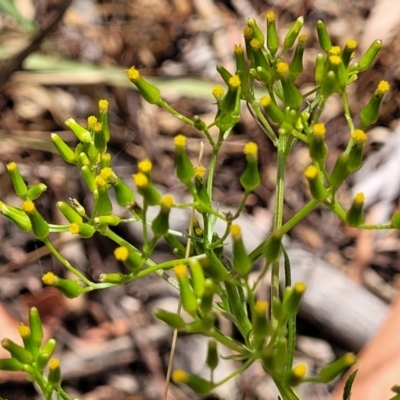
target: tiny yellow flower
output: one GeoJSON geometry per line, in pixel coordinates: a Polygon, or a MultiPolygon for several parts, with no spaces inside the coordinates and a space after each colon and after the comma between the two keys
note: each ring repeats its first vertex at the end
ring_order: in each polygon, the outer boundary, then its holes
{"type": "Polygon", "coordinates": [[[243,48],[241,44],[236,44],[238,45],[234,45],[234,53],[238,55],[243,54],[244,50],[243,52],[243,48]]]}
{"type": "Polygon", "coordinates": [[[262,44],[259,39],[254,38],[250,41],[250,45],[253,50],[257,51],[261,49],[262,44]]]}
{"type": "Polygon", "coordinates": [[[281,61],[277,63],[276,67],[278,74],[283,76],[287,76],[289,72],[289,65],[285,62],[281,61]]]}
{"type": "Polygon", "coordinates": [[[293,291],[298,294],[300,294],[304,293],[306,289],[306,285],[302,282],[297,282],[293,287],[293,291]]]}
{"type": "Polygon", "coordinates": [[[341,52],[341,48],[338,46],[332,46],[329,50],[329,52],[328,50],[329,55],[334,56],[340,56],[341,52]]]}
{"type": "Polygon", "coordinates": [[[202,237],[203,235],[203,231],[204,233],[203,229],[199,228],[201,227],[196,227],[194,231],[196,236],[198,237],[202,237]]]}
{"type": "Polygon", "coordinates": [[[121,261],[123,262],[127,260],[129,255],[129,251],[127,247],[123,246],[120,246],[114,250],[114,256],[116,260],[121,261]]]}
{"type": "Polygon", "coordinates": [[[246,26],[243,31],[244,37],[247,39],[251,39],[253,34],[253,29],[247,26],[246,26]]]}
{"type": "Polygon", "coordinates": [[[11,162],[7,164],[6,167],[8,171],[13,171],[17,169],[17,164],[15,162],[11,162]]]}
{"type": "Polygon", "coordinates": [[[69,230],[71,234],[79,234],[80,230],[79,224],[77,223],[71,223],[69,227],[69,230]]]}
{"type": "Polygon", "coordinates": [[[60,367],[60,360],[57,358],[52,358],[49,362],[49,368],[50,370],[54,370],[60,367]]]}
{"type": "Polygon", "coordinates": [[[109,179],[114,177],[114,173],[112,169],[113,168],[108,167],[104,167],[106,168],[101,169],[100,173],[100,177],[104,179],[105,181],[109,180],[109,179]]]}
{"type": "Polygon", "coordinates": [[[148,186],[149,182],[148,178],[147,177],[144,173],[140,172],[136,174],[134,174],[132,175],[135,185],[139,188],[144,188],[148,186]]]}
{"type": "Polygon", "coordinates": [[[260,102],[261,106],[265,108],[269,106],[271,103],[272,99],[268,96],[263,96],[262,98],[261,96],[260,102]]]}
{"type": "Polygon", "coordinates": [[[230,226],[230,233],[234,239],[240,239],[241,235],[241,229],[239,225],[238,225],[235,224],[230,226]]]}
{"type": "Polygon", "coordinates": [[[306,178],[309,179],[313,180],[314,179],[318,176],[318,169],[313,165],[309,165],[311,166],[308,166],[304,173],[306,178]]]}
{"type": "Polygon", "coordinates": [[[98,188],[103,189],[107,187],[107,184],[105,180],[101,175],[97,175],[95,179],[95,183],[98,188]]]}
{"type": "Polygon", "coordinates": [[[293,368],[292,372],[294,376],[294,377],[298,378],[302,378],[306,375],[307,371],[307,368],[305,364],[298,364],[297,366],[293,368]]]}
{"type": "Polygon", "coordinates": [[[375,92],[378,95],[382,96],[390,89],[390,85],[387,81],[383,80],[382,79],[379,83],[377,88],[375,92]]]}
{"type": "Polygon", "coordinates": [[[87,118],[87,127],[90,129],[94,129],[94,127],[98,121],[96,116],[92,115],[87,118]]]}
{"type": "Polygon", "coordinates": [[[228,80],[230,88],[234,89],[238,89],[239,88],[241,83],[238,75],[234,75],[228,80]]]}
{"type": "Polygon", "coordinates": [[[134,67],[130,67],[126,72],[127,72],[128,79],[132,81],[133,82],[137,82],[141,79],[141,75],[139,71],[134,67]]]}
{"type": "Polygon", "coordinates": [[[356,144],[362,144],[367,140],[367,136],[364,131],[360,129],[356,129],[351,135],[351,136],[353,140],[356,144]]]}
{"type": "Polygon", "coordinates": [[[359,192],[355,195],[354,200],[354,204],[360,206],[362,206],[363,205],[365,201],[365,197],[364,193],[360,192],[359,192]]]}
{"type": "Polygon", "coordinates": [[[298,39],[299,43],[304,44],[307,40],[307,36],[303,34],[301,35],[300,35],[298,39]]]}
{"type": "Polygon", "coordinates": [[[205,174],[206,170],[206,168],[204,166],[200,165],[201,166],[196,166],[195,169],[195,178],[203,178],[205,174]]]}
{"type": "Polygon", "coordinates": [[[175,383],[183,383],[187,382],[188,378],[188,374],[182,370],[174,370],[172,374],[172,378],[175,383]]]}
{"type": "Polygon", "coordinates": [[[177,147],[185,147],[187,140],[187,139],[184,135],[178,134],[174,139],[174,145],[177,147]]]}
{"type": "Polygon", "coordinates": [[[103,127],[101,122],[96,122],[93,127],[93,129],[95,133],[99,133],[101,132],[103,127]]]}
{"type": "Polygon", "coordinates": [[[324,137],[326,132],[326,128],[324,123],[316,123],[313,128],[313,132],[314,136],[320,137],[324,137]]]}
{"type": "Polygon", "coordinates": [[[48,272],[42,276],[42,282],[47,285],[54,285],[56,278],[56,277],[53,272],[48,272]]]}
{"type": "Polygon", "coordinates": [[[162,197],[160,205],[166,208],[170,208],[174,206],[175,202],[174,197],[171,195],[166,195],[162,197]]]}
{"type": "Polygon", "coordinates": [[[256,302],[255,307],[255,311],[259,314],[265,314],[268,308],[268,302],[266,301],[262,301],[260,300],[256,302]]]}
{"type": "Polygon", "coordinates": [[[221,85],[218,85],[214,86],[212,91],[212,95],[218,100],[222,99],[222,98],[224,94],[224,90],[221,85]]]}
{"type": "Polygon", "coordinates": [[[350,50],[355,50],[357,46],[357,41],[353,39],[349,39],[346,43],[347,48],[350,50]]]}
{"type": "Polygon", "coordinates": [[[147,174],[151,172],[153,166],[151,161],[147,158],[138,163],[138,167],[139,171],[145,174],[147,174]]]}
{"type": "Polygon", "coordinates": [[[257,155],[258,151],[258,146],[256,143],[252,142],[248,142],[244,147],[244,151],[243,149],[245,155],[257,155]]]}
{"type": "Polygon", "coordinates": [[[36,208],[32,200],[27,200],[22,203],[22,207],[21,207],[24,212],[28,214],[33,214],[36,210],[36,208]]]}
{"type": "Polygon", "coordinates": [[[186,276],[186,271],[187,269],[185,265],[180,263],[181,264],[177,264],[174,268],[174,273],[176,274],[177,278],[182,278],[186,276]]]}
{"type": "Polygon", "coordinates": [[[21,322],[18,328],[19,335],[23,338],[26,338],[30,336],[31,335],[31,331],[29,327],[23,323],[21,322]]]}
{"type": "Polygon", "coordinates": [[[276,17],[274,12],[272,11],[270,11],[266,13],[266,19],[268,22],[272,22],[274,21],[276,17]]]}
{"type": "Polygon", "coordinates": [[[109,102],[108,101],[104,99],[100,99],[98,103],[100,113],[101,112],[106,112],[108,109],[109,102]]]}
{"type": "Polygon", "coordinates": [[[338,55],[331,55],[330,57],[329,55],[329,60],[332,65],[335,66],[339,66],[342,61],[340,56],[338,55]]]}

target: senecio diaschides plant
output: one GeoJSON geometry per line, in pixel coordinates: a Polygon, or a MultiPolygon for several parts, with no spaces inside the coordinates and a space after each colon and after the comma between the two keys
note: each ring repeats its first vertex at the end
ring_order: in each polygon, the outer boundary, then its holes
{"type": "MultiPolygon", "coordinates": [[[[300,34],[304,17],[297,18],[282,41],[278,38],[274,11],[266,13],[266,33],[261,30],[254,19],[249,19],[244,30],[244,45],[235,45],[236,72],[231,73],[222,66],[216,67],[226,86],[215,85],[212,93],[217,103],[216,119],[208,125],[198,117],[189,118],[181,114],[163,100],[159,89],[145,79],[134,66],[126,74],[145,100],[162,108],[204,134],[213,151],[208,168],[193,164],[187,153],[185,136],[178,135],[174,138],[177,177],[193,198],[189,204],[177,204],[171,194],[162,196],[152,182],[152,163],[147,159],[140,161],[132,179],[142,199],[136,203],[134,191],[113,171],[107,147],[110,136],[108,121],[108,102],[100,99],[98,116],[89,116],[86,128],[71,118],[65,122],[79,140],[73,149],[56,134],[51,134],[51,139],[64,161],[77,167],[93,197],[92,210],[87,210],[74,198],[69,203],[60,201],[56,205],[69,224],[55,225],[45,221],[34,202],[47,188],[42,182],[28,188],[15,162],[10,162],[7,167],[15,192],[22,201],[20,208],[0,202],[0,212],[23,230],[32,232],[77,279],[65,279],[47,271],[42,277],[44,284],[56,287],[71,299],[92,290],[114,287],[154,273],[167,280],[179,290],[183,309],[191,316],[191,322],[185,322],[179,314],[160,309],[155,316],[177,330],[190,333],[200,333],[210,338],[205,362],[211,372],[207,379],[178,369],[171,374],[175,383],[188,385],[198,396],[205,396],[218,386],[242,372],[257,360],[275,382],[283,400],[299,399],[294,388],[302,382],[330,382],[356,361],[350,352],[324,368],[315,376],[308,375],[304,364],[293,365],[295,341],[295,317],[306,286],[303,282],[292,283],[290,279],[290,263],[282,243],[282,237],[319,204],[327,207],[348,225],[368,229],[400,229],[400,212],[394,215],[390,224],[377,226],[365,225],[363,212],[364,194],[357,193],[350,208],[345,210],[336,197],[337,190],[350,174],[361,167],[363,147],[367,137],[364,129],[377,121],[382,98],[389,89],[389,84],[382,80],[360,114],[359,125],[355,126],[348,106],[347,87],[364,71],[370,68],[382,44],[377,39],[360,58],[355,57],[357,41],[350,39],[343,48],[332,44],[324,23],[318,20],[316,28],[321,49],[315,60],[315,88],[303,94],[295,83],[303,71],[303,55],[307,37],[300,34]],[[244,247],[240,226],[234,222],[240,214],[250,193],[259,186],[258,145],[252,141],[243,146],[247,164],[239,180],[245,192],[235,214],[224,214],[213,207],[212,196],[217,154],[241,116],[242,102],[245,102],[253,117],[277,149],[276,199],[273,232],[252,251],[244,247]],[[125,273],[103,273],[96,283],[73,266],[52,244],[49,233],[66,231],[88,239],[98,233],[116,242],[114,257],[124,265],[125,273]],[[310,200],[287,221],[283,221],[284,175],[286,161],[297,141],[309,148],[310,164],[303,173],[309,184],[310,200]],[[349,134],[348,146],[339,156],[332,170],[328,170],[325,162],[329,151],[325,142],[326,128],[320,118],[328,99],[333,94],[341,97],[349,134]],[[232,358],[242,362],[235,372],[217,383],[212,375],[219,362],[217,345],[229,347],[233,354],[232,358]],[[174,232],[169,229],[169,214],[173,207],[194,209],[198,214],[189,224],[188,232],[174,232]],[[137,248],[114,232],[112,227],[124,223],[139,223],[143,231],[143,247],[137,248]],[[176,260],[159,263],[152,261],[152,253],[161,237],[168,242],[176,256],[176,260]],[[267,273],[271,273],[272,285],[270,302],[257,299],[259,284],[267,273]],[[226,335],[218,327],[217,318],[228,318],[241,335],[240,340],[226,335]],[[132,218],[122,219],[114,214],[109,192],[114,191],[117,203],[131,212],[132,218]],[[255,281],[248,278],[254,264],[260,258],[264,262],[255,281]],[[281,257],[285,262],[285,288],[281,290],[279,276],[279,261],[281,257]],[[213,231],[217,218],[226,223],[225,233],[220,237],[213,231]],[[154,220],[148,221],[149,207],[157,207],[158,213],[154,220]],[[256,97],[255,84],[263,86],[264,96],[256,97]],[[233,257],[228,257],[223,251],[225,246],[232,248],[233,257]],[[220,131],[217,136],[210,134],[211,127],[220,131]],[[187,240],[186,246],[180,241],[187,240]]],[[[0,360],[0,369],[26,372],[47,400],[55,394],[60,398],[71,399],[61,388],[60,361],[52,356],[56,341],[49,339],[44,345],[41,323],[37,310],[32,308],[29,317],[29,325],[21,324],[19,331],[23,346],[4,338],[1,344],[12,357],[0,360]]],[[[349,398],[351,378],[344,397],[349,398]]]]}

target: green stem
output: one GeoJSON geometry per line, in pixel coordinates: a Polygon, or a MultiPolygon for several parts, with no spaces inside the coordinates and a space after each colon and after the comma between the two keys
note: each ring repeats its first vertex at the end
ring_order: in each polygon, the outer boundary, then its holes
{"type": "Polygon", "coordinates": [[[354,131],[354,125],[353,121],[351,117],[348,101],[347,96],[347,94],[345,90],[343,90],[342,95],[342,99],[344,110],[345,117],[349,127],[351,133],[352,132],[354,131]]]}
{"type": "Polygon", "coordinates": [[[215,382],[215,387],[219,386],[223,384],[231,379],[236,376],[242,373],[243,372],[253,364],[255,360],[254,358],[249,358],[243,365],[226,377],[224,378],[220,381],[216,383],[215,382]]]}
{"type": "Polygon", "coordinates": [[[52,244],[49,239],[45,239],[43,242],[49,249],[54,256],[71,272],[87,285],[92,287],[93,283],[80,272],[70,264],[68,260],[64,258],[52,244]]]}
{"type": "Polygon", "coordinates": [[[240,343],[236,341],[229,336],[224,335],[224,334],[215,328],[213,328],[208,332],[205,334],[210,337],[211,337],[226,347],[234,351],[244,355],[244,354],[248,353],[250,354],[249,350],[246,347],[240,343]]]}
{"type": "Polygon", "coordinates": [[[180,113],[176,110],[167,104],[165,101],[162,100],[157,103],[157,104],[164,109],[177,118],[183,121],[189,125],[193,127],[194,123],[190,118],[188,118],[180,113]]]}
{"type": "MultiPolygon", "coordinates": [[[[279,138],[279,142],[277,158],[277,172],[276,189],[275,210],[273,227],[274,231],[279,230],[282,226],[283,218],[284,196],[284,181],[285,163],[286,159],[285,157],[286,137],[282,134],[279,138]]],[[[279,261],[277,261],[272,263],[271,274],[271,304],[273,304],[275,299],[279,299],[280,286],[279,285],[279,261]]],[[[274,315],[271,315],[271,323],[275,326],[278,322],[274,315]]]]}

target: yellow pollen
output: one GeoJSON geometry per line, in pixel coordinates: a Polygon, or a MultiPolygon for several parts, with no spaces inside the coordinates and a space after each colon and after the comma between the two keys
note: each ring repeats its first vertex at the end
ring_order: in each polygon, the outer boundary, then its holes
{"type": "Polygon", "coordinates": [[[272,99],[268,96],[263,96],[262,98],[261,96],[260,102],[261,106],[265,108],[267,108],[271,103],[272,99]]]}
{"type": "Polygon", "coordinates": [[[107,184],[104,178],[100,175],[98,175],[97,177],[96,175],[95,182],[96,186],[100,189],[102,189],[106,188],[107,184]]]}
{"type": "Polygon", "coordinates": [[[377,88],[375,92],[378,95],[382,96],[390,89],[390,85],[387,81],[383,80],[382,79],[379,83],[377,88]]]}
{"type": "Polygon", "coordinates": [[[239,239],[241,236],[241,229],[239,225],[231,225],[230,228],[230,233],[233,237],[235,239],[239,239]]]}
{"type": "Polygon", "coordinates": [[[59,368],[60,366],[60,360],[58,358],[54,358],[49,361],[49,369],[54,371],[55,370],[59,368]]]}
{"type": "Polygon", "coordinates": [[[324,137],[326,132],[326,128],[324,123],[316,123],[313,128],[313,132],[314,136],[320,137],[324,137]]]}
{"type": "Polygon", "coordinates": [[[343,360],[346,366],[350,366],[354,364],[356,361],[356,356],[352,353],[347,353],[343,356],[343,360]]]}
{"type": "Polygon", "coordinates": [[[151,161],[147,158],[138,163],[138,168],[140,172],[147,174],[151,172],[153,166],[151,161]]]}
{"type": "Polygon", "coordinates": [[[162,197],[161,202],[161,206],[169,209],[174,206],[175,203],[174,198],[172,195],[166,195],[162,197]]]}
{"type": "Polygon", "coordinates": [[[356,194],[354,198],[354,204],[360,206],[362,206],[363,205],[365,201],[365,197],[364,193],[360,192],[356,194]]]}
{"type": "Polygon", "coordinates": [[[237,55],[243,54],[243,47],[239,44],[235,45],[234,46],[234,53],[237,55]]]}
{"type": "Polygon", "coordinates": [[[11,162],[7,164],[6,167],[9,172],[11,172],[17,170],[17,164],[15,162],[11,162]]]}
{"type": "Polygon", "coordinates": [[[98,120],[97,121],[97,117],[92,115],[87,118],[87,125],[88,129],[94,129],[94,127],[96,124],[98,120]]]}
{"type": "Polygon", "coordinates": [[[195,178],[203,178],[205,174],[206,170],[206,168],[204,166],[200,165],[201,166],[196,166],[195,169],[195,178]]]}
{"type": "Polygon", "coordinates": [[[258,151],[258,146],[256,143],[252,142],[248,142],[244,147],[244,151],[243,149],[245,155],[257,155],[258,151]]]}
{"type": "Polygon", "coordinates": [[[101,169],[100,174],[101,177],[106,181],[110,179],[110,178],[114,176],[114,172],[113,172],[112,168],[108,167],[104,167],[106,168],[101,169]]]}
{"type": "Polygon", "coordinates": [[[132,82],[137,82],[141,79],[141,75],[139,71],[134,67],[130,67],[126,72],[129,80],[134,81],[132,82]]]}
{"type": "Polygon", "coordinates": [[[285,62],[281,61],[277,63],[276,67],[278,74],[283,76],[287,76],[287,75],[289,71],[289,65],[285,62]]]}
{"type": "Polygon", "coordinates": [[[245,38],[247,39],[251,39],[253,34],[253,29],[247,26],[247,27],[244,28],[243,33],[245,38]]]}
{"type": "Polygon", "coordinates": [[[304,35],[300,35],[298,39],[298,41],[302,44],[304,44],[307,40],[307,36],[303,34],[304,35]]]}
{"type": "Polygon", "coordinates": [[[123,262],[127,260],[129,256],[129,251],[127,247],[123,246],[119,247],[114,250],[114,256],[116,260],[121,261],[123,262]]]}
{"type": "Polygon", "coordinates": [[[29,327],[23,323],[21,322],[18,328],[19,335],[23,338],[27,338],[31,335],[31,331],[29,327]]]}
{"type": "Polygon", "coordinates": [[[357,129],[355,129],[351,136],[353,140],[356,144],[362,144],[367,140],[367,136],[363,130],[357,129]]]}
{"type": "Polygon", "coordinates": [[[275,19],[276,17],[274,12],[273,11],[269,11],[268,13],[267,11],[266,18],[267,22],[270,22],[268,23],[275,21],[275,19]]]}
{"type": "Polygon", "coordinates": [[[350,50],[354,51],[356,49],[357,45],[357,41],[353,39],[349,39],[346,43],[346,47],[350,50]]]}
{"type": "Polygon", "coordinates": [[[304,364],[298,364],[297,366],[293,368],[292,372],[295,377],[298,378],[302,378],[306,375],[307,369],[306,365],[304,364]]]}
{"type": "Polygon", "coordinates": [[[108,109],[109,102],[107,100],[103,99],[101,99],[101,101],[100,99],[98,103],[99,109],[99,111],[102,113],[107,111],[108,109]]]}
{"type": "Polygon", "coordinates": [[[187,382],[188,378],[188,374],[182,370],[174,370],[172,374],[172,380],[176,383],[183,383],[187,382]]]}
{"type": "Polygon", "coordinates": [[[32,200],[27,200],[22,203],[22,207],[21,207],[24,212],[28,214],[31,214],[35,212],[36,208],[32,200]]]}
{"type": "Polygon", "coordinates": [[[139,188],[144,188],[148,186],[149,182],[148,178],[147,177],[144,173],[140,172],[136,174],[134,174],[132,175],[135,185],[139,188]]]}
{"type": "Polygon", "coordinates": [[[79,234],[80,230],[79,224],[77,223],[71,223],[69,227],[69,230],[71,234],[79,234]]]}
{"type": "Polygon", "coordinates": [[[179,134],[181,135],[177,135],[174,139],[174,145],[177,147],[184,147],[186,146],[187,138],[183,135],[179,134]]]}
{"type": "Polygon", "coordinates": [[[341,54],[341,48],[338,46],[332,46],[329,50],[328,52],[330,54],[328,55],[335,56],[333,55],[338,56],[341,54]]]}
{"type": "Polygon", "coordinates": [[[93,127],[94,132],[97,133],[98,133],[102,132],[102,123],[100,122],[96,122],[93,127]]]}
{"type": "Polygon", "coordinates": [[[241,83],[238,75],[233,75],[229,80],[228,82],[231,89],[237,89],[239,88],[241,83]]]}
{"type": "Polygon", "coordinates": [[[265,314],[267,310],[268,306],[268,302],[266,301],[257,301],[257,303],[255,305],[255,311],[259,314],[265,314]]]}
{"type": "Polygon", "coordinates": [[[306,168],[305,173],[304,173],[306,178],[309,179],[313,180],[314,179],[318,176],[318,169],[313,165],[311,165],[306,168]]]}
{"type": "Polygon", "coordinates": [[[250,41],[250,45],[252,49],[256,51],[260,50],[262,44],[261,44],[260,40],[259,40],[255,38],[254,38],[250,41]]]}
{"type": "Polygon", "coordinates": [[[213,87],[212,94],[217,100],[219,100],[223,97],[224,93],[224,89],[219,85],[217,85],[213,87]]]}
{"type": "Polygon", "coordinates": [[[329,60],[332,65],[334,66],[338,66],[341,62],[342,61],[340,56],[336,55],[331,55],[330,57],[329,55],[329,60]]]}
{"type": "Polygon", "coordinates": [[[56,281],[56,277],[53,272],[48,272],[42,276],[42,282],[47,285],[54,285],[55,281],[56,281]]]}
{"type": "Polygon", "coordinates": [[[174,273],[176,274],[177,278],[181,278],[186,277],[186,269],[187,269],[185,265],[183,264],[177,264],[174,268],[174,273]]]}
{"type": "Polygon", "coordinates": [[[293,287],[293,291],[298,294],[300,294],[304,293],[306,289],[306,285],[302,282],[297,282],[293,287]]]}

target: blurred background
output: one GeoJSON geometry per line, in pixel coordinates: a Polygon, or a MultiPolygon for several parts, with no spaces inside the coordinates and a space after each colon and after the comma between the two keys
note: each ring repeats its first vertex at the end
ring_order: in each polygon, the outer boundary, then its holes
{"type": "MultiPolygon", "coordinates": [[[[130,184],[137,162],[148,157],[154,164],[154,180],[162,192],[184,198],[185,193],[174,174],[173,137],[180,132],[188,136],[191,156],[196,159],[203,138],[199,133],[164,111],[148,104],[140,97],[126,77],[125,69],[133,65],[161,89],[163,97],[182,114],[211,122],[216,111],[211,89],[221,81],[215,67],[219,63],[234,72],[233,45],[243,42],[242,31],[248,17],[255,18],[263,28],[265,13],[272,8],[277,15],[278,29],[282,37],[296,18],[305,15],[303,32],[307,37],[303,74],[297,81],[304,91],[313,87],[313,64],[319,49],[314,25],[319,18],[325,22],[334,44],[343,46],[349,38],[358,40],[357,58],[377,39],[383,39],[383,47],[372,69],[362,74],[349,90],[349,104],[356,123],[358,114],[382,78],[390,82],[391,90],[385,97],[379,122],[368,132],[367,165],[338,194],[346,208],[351,202],[354,190],[367,192],[368,222],[387,222],[398,207],[400,188],[398,160],[400,156],[399,134],[396,129],[399,116],[400,42],[400,4],[392,0],[329,1],[325,0],[120,0],[0,0],[0,200],[18,206],[20,202],[13,192],[4,164],[15,160],[29,186],[41,181],[49,187],[37,203],[47,220],[58,224],[63,221],[55,206],[56,201],[78,198],[84,205],[88,198],[78,170],[65,165],[49,141],[51,132],[57,132],[68,144],[75,145],[74,136],[63,123],[70,116],[84,124],[88,115],[97,114],[99,98],[109,100],[111,136],[109,147],[115,171],[130,184]]],[[[48,334],[57,339],[66,392],[83,400],[161,399],[172,331],[152,317],[152,311],[159,306],[173,311],[178,302],[177,293],[164,282],[155,277],[115,289],[92,293],[69,301],[56,290],[42,286],[41,275],[50,270],[61,276],[67,276],[65,271],[30,234],[24,234],[4,218],[0,219],[0,339],[7,337],[17,339],[17,326],[26,319],[28,307],[39,307],[48,334]]],[[[311,375],[328,362],[348,351],[359,351],[380,327],[400,284],[399,237],[397,232],[367,233],[347,228],[325,209],[319,208],[289,233],[288,248],[296,259],[294,275],[308,282],[310,296],[305,300],[298,322],[299,337],[296,360],[306,363],[311,375]]],[[[220,207],[236,207],[243,193],[238,179],[245,166],[242,145],[250,139],[259,143],[262,184],[248,199],[242,225],[247,229],[249,250],[256,245],[249,237],[264,237],[270,229],[274,200],[275,153],[272,145],[244,109],[243,118],[220,151],[214,196],[220,207]]],[[[101,273],[120,271],[112,255],[114,245],[101,236],[82,242],[67,233],[53,237],[55,244],[70,261],[95,281],[101,273]]],[[[257,364],[220,389],[208,399],[277,399],[277,392],[257,364]]],[[[302,173],[309,162],[307,149],[298,145],[289,161],[286,179],[285,219],[294,214],[309,198],[302,173]]],[[[339,99],[333,96],[321,117],[327,125],[330,167],[347,144],[349,133],[339,99]]],[[[207,340],[196,336],[181,336],[178,341],[176,367],[203,374],[207,340]]],[[[11,400],[39,399],[23,375],[0,372],[0,396],[11,400]]],[[[306,385],[299,390],[306,399],[329,399],[334,385],[306,385]]],[[[140,245],[140,228],[123,226],[118,228],[121,235],[140,245]]],[[[172,385],[170,399],[194,399],[193,394],[172,385]]],[[[160,246],[153,258],[157,261],[172,258],[166,247],[160,246]]],[[[176,215],[177,228],[184,230],[188,223],[185,215],[176,215]]],[[[220,378],[230,373],[233,363],[225,363],[219,369],[220,378]]],[[[206,146],[203,159],[205,166],[211,150],[206,146]]],[[[0,349],[0,358],[9,354],[0,349]]]]}

